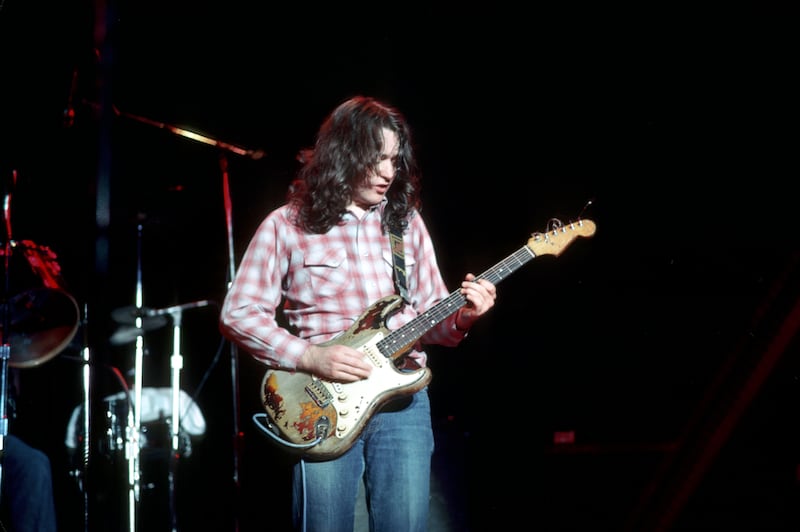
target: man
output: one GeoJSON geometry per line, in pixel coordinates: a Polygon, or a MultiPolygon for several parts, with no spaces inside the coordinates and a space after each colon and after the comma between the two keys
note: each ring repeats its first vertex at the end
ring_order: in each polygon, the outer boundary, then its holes
{"type": "MultiPolygon", "coordinates": [[[[313,149],[304,154],[297,179],[290,186],[286,204],[268,214],[254,233],[222,307],[219,327],[224,336],[270,368],[311,375],[330,382],[351,383],[370,378],[375,368],[361,350],[335,341],[376,301],[406,290],[405,303],[386,319],[388,328],[396,331],[450,295],[438,266],[432,239],[420,214],[419,181],[409,125],[396,108],[370,97],[356,96],[338,105],[320,126],[313,149]],[[403,277],[398,287],[390,235],[402,235],[403,277]]],[[[373,530],[390,532],[426,530],[428,522],[431,457],[434,446],[428,391],[424,387],[407,397],[393,398],[369,419],[365,429],[343,454],[319,460],[302,459],[293,467],[293,515],[296,528],[311,531],[353,531],[356,497],[362,477],[373,530]]],[[[456,347],[476,320],[493,308],[497,292],[493,284],[467,273],[460,289],[465,303],[416,341],[403,359],[406,368],[426,367],[425,343],[456,347]]]]}

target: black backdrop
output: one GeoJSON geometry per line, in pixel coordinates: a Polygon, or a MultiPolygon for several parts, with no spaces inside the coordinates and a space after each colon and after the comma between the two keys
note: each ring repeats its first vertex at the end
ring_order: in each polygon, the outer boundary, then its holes
{"type": "MultiPolygon", "coordinates": [[[[502,283],[497,307],[455,351],[432,349],[434,411],[441,459],[464,496],[450,508],[467,526],[524,519],[536,529],[636,526],[635,522],[742,524],[769,518],[777,528],[795,529],[796,462],[796,240],[789,151],[795,114],[790,63],[794,10],[779,2],[706,11],[616,7],[532,10],[499,5],[469,8],[348,6],[257,8],[247,3],[84,2],[44,3],[7,0],[0,5],[2,136],[0,158],[14,241],[30,240],[55,252],[66,283],[86,319],[71,346],[47,363],[18,371],[21,389],[12,429],[48,453],[53,462],[62,530],[82,529],[84,506],[63,441],[69,416],[82,399],[80,348],[89,345],[95,365],[97,440],[108,427],[103,397],[121,389],[113,369],[128,375],[134,363],[134,344],[114,345],[112,311],[134,305],[139,273],[146,307],[157,308],[201,300],[221,302],[230,266],[223,192],[230,186],[234,263],[263,215],[282,201],[299,149],[308,145],[325,112],[357,92],[385,98],[404,110],[414,129],[424,176],[424,213],[439,248],[439,262],[451,287],[468,271],[482,271],[525,244],[531,233],[583,217],[597,222],[596,236],[576,241],[559,257],[541,257],[502,283]],[[264,150],[258,160],[191,139],[184,130],[246,150],[264,150]],[[553,445],[555,435],[574,434],[575,444],[553,445]]],[[[268,446],[248,418],[258,407],[259,369],[243,357],[235,393],[231,350],[217,334],[215,306],[185,312],[182,319],[183,389],[195,396],[208,425],[177,473],[179,520],[183,529],[284,526],[288,461],[268,446]],[[233,411],[240,410],[243,447],[235,454],[233,411]],[[234,489],[233,471],[241,471],[241,491],[234,489]]],[[[91,514],[100,528],[124,526],[125,479],[119,452],[98,452],[89,485],[91,514]]],[[[169,386],[172,330],[166,327],[146,334],[145,386],[169,386]]],[[[154,459],[146,474],[155,481],[144,518],[163,524],[163,463],[154,459]]],[[[12,294],[30,288],[11,278],[12,294]]]]}

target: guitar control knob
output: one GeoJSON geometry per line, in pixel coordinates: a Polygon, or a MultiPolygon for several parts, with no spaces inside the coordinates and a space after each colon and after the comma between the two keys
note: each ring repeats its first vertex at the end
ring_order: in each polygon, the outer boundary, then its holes
{"type": "Polygon", "coordinates": [[[339,401],[345,401],[348,399],[348,395],[346,393],[342,392],[337,396],[337,397],[339,401]]]}
{"type": "Polygon", "coordinates": [[[347,409],[342,409],[339,411],[339,415],[342,416],[346,416],[349,414],[349,410],[347,409]]]}
{"type": "Polygon", "coordinates": [[[341,434],[345,432],[346,431],[348,427],[345,425],[338,425],[337,428],[337,433],[341,434]]]}

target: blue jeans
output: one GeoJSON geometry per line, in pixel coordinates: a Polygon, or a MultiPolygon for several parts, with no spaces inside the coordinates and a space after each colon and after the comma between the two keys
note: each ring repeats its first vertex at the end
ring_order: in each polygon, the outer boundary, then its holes
{"type": "Polygon", "coordinates": [[[293,473],[293,515],[296,529],[308,532],[354,532],[355,509],[359,486],[363,476],[370,529],[377,532],[410,532],[427,530],[428,524],[431,462],[434,446],[429,397],[426,388],[412,396],[394,401],[372,416],[361,435],[347,452],[335,459],[321,462],[301,461],[295,465],[293,473]]]}
{"type": "Polygon", "coordinates": [[[8,515],[12,525],[4,528],[18,532],[50,532],[56,530],[56,515],[53,491],[51,466],[48,456],[41,451],[32,447],[13,435],[5,435],[2,468],[2,498],[3,514],[8,515]]]}

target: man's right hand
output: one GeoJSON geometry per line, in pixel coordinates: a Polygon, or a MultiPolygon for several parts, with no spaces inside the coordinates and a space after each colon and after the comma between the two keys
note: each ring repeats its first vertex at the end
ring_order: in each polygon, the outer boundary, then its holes
{"type": "Polygon", "coordinates": [[[366,378],[371,374],[372,366],[364,358],[364,354],[348,346],[335,344],[327,346],[311,345],[298,361],[298,369],[327,380],[342,382],[352,382],[366,378]]]}

